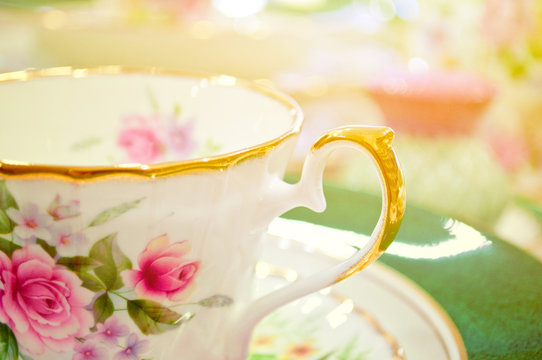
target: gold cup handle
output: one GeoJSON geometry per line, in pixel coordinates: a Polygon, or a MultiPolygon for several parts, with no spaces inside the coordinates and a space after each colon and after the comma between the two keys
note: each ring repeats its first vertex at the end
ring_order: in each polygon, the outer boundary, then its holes
{"type": "MultiPolygon", "coordinates": [[[[406,195],[403,177],[399,164],[392,146],[394,134],[390,128],[384,127],[354,126],[335,129],[322,136],[313,146],[311,152],[317,158],[316,152],[322,152],[325,159],[338,146],[360,148],[369,153],[377,168],[380,180],[382,193],[382,209],[379,221],[373,232],[367,253],[357,262],[338,277],[336,283],[361,270],[380,256],[392,242],[399,229],[406,206],[406,195]]],[[[323,166],[321,158],[315,163],[308,158],[303,171],[303,175],[316,172],[319,176],[316,184],[308,184],[307,188],[322,187],[323,166]]],[[[308,175],[305,179],[312,179],[308,175]]]]}
{"type": "Polygon", "coordinates": [[[360,271],[379,257],[392,242],[399,229],[405,209],[406,198],[403,177],[396,156],[392,147],[393,131],[387,127],[351,126],[332,130],[315,142],[305,162],[301,179],[297,184],[291,185],[279,181],[273,189],[273,201],[269,206],[270,212],[267,216],[274,216],[299,205],[305,206],[319,213],[325,209],[325,200],[323,192],[323,173],[328,155],[338,148],[353,148],[367,152],[375,163],[379,174],[382,192],[382,211],[378,222],[367,244],[348,259],[331,268],[297,281],[251,302],[240,314],[230,333],[235,334],[229,343],[233,345],[231,360],[244,358],[242,352],[248,347],[251,331],[258,321],[274,309],[303,296],[334,284],[360,271]]]}

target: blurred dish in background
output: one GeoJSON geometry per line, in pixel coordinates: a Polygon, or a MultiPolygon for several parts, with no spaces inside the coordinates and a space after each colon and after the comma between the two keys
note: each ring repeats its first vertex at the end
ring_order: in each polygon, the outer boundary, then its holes
{"type": "Polygon", "coordinates": [[[367,92],[383,112],[386,123],[398,131],[413,134],[450,136],[455,135],[467,135],[472,134],[494,96],[495,90],[491,84],[479,77],[469,74],[457,72],[431,71],[419,72],[390,72],[376,79],[369,85],[367,92]]]}

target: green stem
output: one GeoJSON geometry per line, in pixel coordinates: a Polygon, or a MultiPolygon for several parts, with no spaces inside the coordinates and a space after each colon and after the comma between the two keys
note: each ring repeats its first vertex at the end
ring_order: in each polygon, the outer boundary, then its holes
{"type": "Polygon", "coordinates": [[[181,306],[194,305],[199,305],[199,303],[197,302],[189,302],[187,303],[182,303],[171,305],[170,308],[181,306]]]}
{"type": "Polygon", "coordinates": [[[117,296],[127,301],[129,301],[131,300],[122,295],[117,292],[113,291],[109,290],[111,291],[108,291],[108,292],[117,296]]]}

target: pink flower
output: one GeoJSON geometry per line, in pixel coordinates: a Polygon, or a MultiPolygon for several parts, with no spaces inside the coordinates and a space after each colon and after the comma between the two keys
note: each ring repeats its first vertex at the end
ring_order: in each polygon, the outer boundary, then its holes
{"type": "MultiPolygon", "coordinates": [[[[0,300],[5,296],[6,290],[5,283],[6,285],[6,278],[9,278],[9,273],[11,269],[11,260],[2,252],[0,252],[0,300]]],[[[0,323],[8,323],[9,319],[7,314],[5,313],[4,308],[0,301],[0,323]]]]}
{"type": "Polygon", "coordinates": [[[18,225],[14,229],[14,233],[23,240],[34,240],[37,238],[48,240],[50,236],[48,229],[48,227],[52,222],[52,218],[47,214],[40,213],[38,206],[33,203],[27,203],[19,210],[12,208],[6,210],[7,215],[18,225]]]}
{"type": "Polygon", "coordinates": [[[180,125],[175,122],[174,118],[166,128],[166,135],[168,144],[173,151],[179,154],[189,154],[195,147],[195,142],[192,133],[193,133],[194,121],[192,120],[184,125],[180,125]]]}
{"type": "Polygon", "coordinates": [[[49,207],[47,211],[56,221],[74,217],[79,216],[80,212],[79,208],[80,202],[77,200],[73,200],[68,203],[62,203],[62,199],[58,193],[49,207]]]}
{"type": "Polygon", "coordinates": [[[2,322],[8,323],[15,335],[20,346],[32,355],[41,355],[47,348],[55,352],[73,351],[76,341],[76,337],[83,337],[89,332],[89,328],[94,324],[92,314],[84,308],[91,302],[93,293],[81,286],[81,280],[73,273],[62,266],[55,265],[54,260],[40,247],[36,245],[29,245],[12,253],[11,267],[6,267],[6,259],[0,256],[0,262],[2,269],[2,283],[4,287],[0,300],[1,316],[5,317],[2,322]]]}
{"type": "Polygon", "coordinates": [[[142,297],[159,301],[163,301],[166,299],[173,301],[178,301],[185,298],[190,294],[190,290],[194,277],[198,270],[198,262],[188,260],[184,257],[190,249],[189,243],[185,241],[169,244],[169,239],[167,235],[163,235],[150,241],[145,249],[138,257],[138,263],[140,270],[126,270],[121,273],[126,284],[135,287],[136,294],[142,297]]]}
{"type": "Polygon", "coordinates": [[[498,162],[502,165],[504,169],[511,173],[516,171],[527,163],[529,154],[527,146],[525,145],[525,141],[520,137],[512,134],[500,133],[495,132],[487,134],[487,139],[492,150],[498,162]]]}
{"type": "Polygon", "coordinates": [[[110,317],[102,324],[100,323],[96,325],[98,332],[93,336],[98,339],[108,344],[113,345],[117,345],[118,341],[117,339],[124,336],[128,335],[129,330],[127,325],[118,324],[118,319],[115,317],[110,317]]]}
{"type": "Polygon", "coordinates": [[[70,224],[64,224],[56,225],[50,228],[51,239],[50,241],[51,245],[55,246],[59,254],[63,256],[74,256],[78,254],[78,250],[80,249],[82,245],[86,244],[88,241],[87,237],[81,232],[72,232],[70,224]]]}
{"type": "Polygon", "coordinates": [[[128,116],[125,120],[126,127],[119,133],[117,140],[119,146],[124,148],[130,161],[142,163],[148,163],[158,160],[162,155],[164,151],[164,146],[160,138],[159,130],[157,120],[158,118],[152,117],[147,119],[143,116],[128,116]]]}
{"type": "Polygon", "coordinates": [[[529,35],[536,33],[537,14],[532,5],[534,2],[530,0],[486,0],[482,18],[482,33],[492,45],[499,47],[512,47],[520,42],[529,35]]]}
{"type": "Polygon", "coordinates": [[[132,333],[128,337],[126,341],[126,345],[124,349],[116,353],[113,360],[139,360],[140,356],[146,352],[149,344],[149,340],[138,340],[137,334],[132,333]]]}
{"type": "Polygon", "coordinates": [[[91,342],[87,341],[84,343],[76,343],[75,348],[74,346],[75,353],[72,358],[72,360],[108,360],[109,358],[107,352],[104,347],[103,347],[91,342]]]}

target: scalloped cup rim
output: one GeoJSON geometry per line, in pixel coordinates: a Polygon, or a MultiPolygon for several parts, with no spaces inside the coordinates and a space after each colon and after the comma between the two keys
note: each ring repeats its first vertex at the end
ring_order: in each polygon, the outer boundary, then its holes
{"type": "Polygon", "coordinates": [[[247,158],[261,155],[274,148],[290,137],[300,133],[303,121],[303,112],[295,100],[288,95],[278,90],[251,80],[247,80],[219,73],[176,70],[154,67],[131,67],[115,66],[77,67],[56,67],[40,69],[29,69],[4,73],[0,73],[0,84],[8,82],[26,81],[39,78],[60,77],[71,77],[75,79],[93,75],[128,75],[133,74],[167,76],[184,78],[217,79],[217,86],[239,87],[265,95],[270,97],[287,108],[292,119],[287,131],[278,136],[252,146],[242,147],[237,150],[202,157],[153,163],[121,162],[110,165],[71,165],[67,164],[57,165],[28,162],[14,159],[0,158],[0,175],[51,174],[74,178],[87,178],[118,174],[131,174],[152,177],[167,175],[182,172],[186,170],[203,170],[211,168],[227,168],[247,158]],[[233,81],[233,85],[219,82],[223,78],[233,81]]]}

